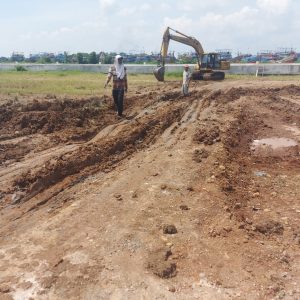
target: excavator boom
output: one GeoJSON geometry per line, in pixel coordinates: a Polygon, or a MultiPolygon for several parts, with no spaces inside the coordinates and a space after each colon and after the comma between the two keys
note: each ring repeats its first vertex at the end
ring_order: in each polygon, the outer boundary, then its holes
{"type": "Polygon", "coordinates": [[[193,47],[197,54],[198,59],[201,58],[204,52],[201,43],[196,39],[194,37],[188,36],[180,32],[169,27],[168,26],[164,33],[160,52],[160,56],[158,68],[154,70],[154,74],[158,81],[164,81],[165,62],[165,58],[167,57],[170,40],[173,40],[186,45],[193,47]],[[178,34],[179,35],[172,34],[171,35],[170,30],[178,34]]]}

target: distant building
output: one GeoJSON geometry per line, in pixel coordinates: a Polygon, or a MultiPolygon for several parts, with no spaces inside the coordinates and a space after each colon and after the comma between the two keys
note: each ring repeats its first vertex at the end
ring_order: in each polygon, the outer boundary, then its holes
{"type": "Polygon", "coordinates": [[[229,49],[219,49],[215,51],[220,55],[220,59],[222,59],[230,61],[232,58],[232,51],[229,49]]]}

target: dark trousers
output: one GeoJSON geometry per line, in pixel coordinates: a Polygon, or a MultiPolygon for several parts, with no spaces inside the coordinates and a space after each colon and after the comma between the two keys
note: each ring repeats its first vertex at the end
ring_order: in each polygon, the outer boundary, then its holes
{"type": "Polygon", "coordinates": [[[115,105],[119,116],[122,116],[123,110],[123,104],[124,94],[124,90],[122,89],[113,89],[112,93],[115,105]]]}

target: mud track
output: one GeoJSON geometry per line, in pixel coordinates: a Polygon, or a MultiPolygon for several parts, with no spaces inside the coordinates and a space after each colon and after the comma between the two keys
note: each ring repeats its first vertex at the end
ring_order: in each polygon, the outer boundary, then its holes
{"type": "Polygon", "coordinates": [[[1,106],[0,171],[1,192],[0,251],[0,296],[15,299],[142,299],[296,299],[300,297],[299,243],[300,147],[300,84],[265,82],[240,82],[204,83],[193,86],[191,96],[181,97],[177,82],[157,87],[157,91],[133,91],[126,98],[126,119],[116,119],[109,97],[82,99],[50,99],[21,102],[11,101],[1,106]]]}

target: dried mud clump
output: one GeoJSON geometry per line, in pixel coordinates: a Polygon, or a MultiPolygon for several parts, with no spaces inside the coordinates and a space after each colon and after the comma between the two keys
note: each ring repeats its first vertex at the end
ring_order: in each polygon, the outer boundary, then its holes
{"type": "Polygon", "coordinates": [[[203,148],[201,149],[196,149],[193,154],[193,160],[198,163],[200,163],[202,160],[203,159],[207,158],[209,156],[209,152],[203,148]]]}
{"type": "Polygon", "coordinates": [[[56,99],[53,101],[43,101],[35,100],[24,105],[18,104],[8,104],[0,106],[0,111],[1,115],[0,122],[1,125],[0,134],[10,134],[13,132],[17,131],[19,136],[37,133],[47,134],[50,133],[68,128],[73,128],[91,127],[91,125],[95,123],[97,124],[102,122],[103,113],[108,108],[104,100],[99,98],[77,100],[67,99],[62,100],[56,99]]]}
{"type": "Polygon", "coordinates": [[[282,235],[284,230],[284,229],[283,225],[279,222],[271,220],[267,221],[265,221],[255,225],[255,231],[257,231],[265,235],[269,235],[276,234],[282,235]]]}
{"type": "Polygon", "coordinates": [[[176,263],[168,261],[168,259],[172,254],[171,250],[162,248],[152,252],[149,256],[149,258],[147,268],[152,272],[159,277],[164,279],[169,278],[175,277],[177,274],[176,267],[176,263]]]}
{"type": "Polygon", "coordinates": [[[163,228],[163,233],[166,234],[176,234],[177,232],[177,230],[175,226],[173,225],[165,225],[163,228]]]}
{"type": "Polygon", "coordinates": [[[220,141],[220,130],[218,126],[213,126],[215,127],[207,128],[201,128],[194,134],[193,141],[198,143],[200,144],[202,143],[206,145],[211,145],[215,143],[220,141]]]}

